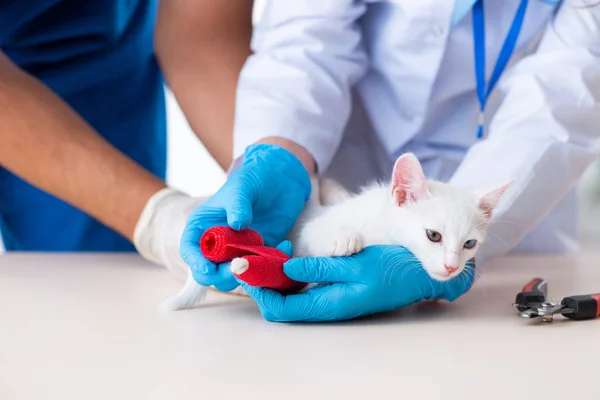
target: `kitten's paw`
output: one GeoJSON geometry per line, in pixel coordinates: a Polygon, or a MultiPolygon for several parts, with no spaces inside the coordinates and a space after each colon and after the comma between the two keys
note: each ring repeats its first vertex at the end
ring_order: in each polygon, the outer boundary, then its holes
{"type": "Polygon", "coordinates": [[[240,275],[247,271],[249,267],[249,264],[247,260],[243,258],[236,258],[231,261],[230,265],[230,269],[232,273],[236,275],[240,275]]]}
{"type": "Polygon", "coordinates": [[[344,235],[339,235],[334,238],[332,247],[331,256],[348,256],[359,252],[364,249],[364,242],[362,236],[358,234],[354,234],[350,235],[342,234],[344,235]]]}

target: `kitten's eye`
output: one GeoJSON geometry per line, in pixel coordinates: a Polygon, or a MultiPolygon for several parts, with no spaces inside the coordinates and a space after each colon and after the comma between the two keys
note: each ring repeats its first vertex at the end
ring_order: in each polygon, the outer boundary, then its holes
{"type": "Polygon", "coordinates": [[[477,243],[478,242],[474,239],[473,239],[466,241],[464,244],[464,248],[468,249],[472,249],[477,243]]]}
{"type": "Polygon", "coordinates": [[[428,239],[433,242],[440,242],[442,238],[441,234],[439,232],[432,230],[427,229],[426,232],[428,239]]]}

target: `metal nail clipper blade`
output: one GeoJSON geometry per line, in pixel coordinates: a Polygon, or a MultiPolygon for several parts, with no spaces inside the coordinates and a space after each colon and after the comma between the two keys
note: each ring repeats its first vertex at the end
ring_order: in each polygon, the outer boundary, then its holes
{"type": "Polygon", "coordinates": [[[560,314],[569,319],[578,320],[594,319],[600,316],[600,294],[595,294],[565,297],[560,303],[554,303],[546,300],[547,290],[547,284],[545,280],[541,278],[534,278],[523,287],[522,291],[517,294],[515,301],[512,305],[516,307],[522,317],[530,319],[540,318],[544,322],[553,322],[554,314],[560,314]]]}

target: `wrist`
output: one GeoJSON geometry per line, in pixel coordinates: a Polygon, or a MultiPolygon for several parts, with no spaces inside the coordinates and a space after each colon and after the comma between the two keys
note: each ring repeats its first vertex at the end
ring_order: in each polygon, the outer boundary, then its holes
{"type": "Polygon", "coordinates": [[[302,146],[288,139],[277,137],[268,137],[257,142],[256,145],[264,144],[267,145],[273,145],[285,150],[296,158],[303,166],[309,175],[310,177],[316,173],[316,162],[313,156],[302,146]]]}
{"type": "Polygon", "coordinates": [[[156,238],[156,229],[152,229],[157,223],[158,211],[163,208],[165,203],[169,202],[169,199],[176,197],[182,197],[187,198],[188,196],[176,190],[169,187],[165,187],[154,193],[148,200],[140,215],[135,227],[133,235],[133,243],[140,255],[147,260],[157,264],[164,264],[163,256],[160,252],[161,247],[156,238]]]}
{"type": "Polygon", "coordinates": [[[257,143],[246,148],[241,165],[251,168],[260,164],[280,175],[280,178],[287,184],[295,184],[301,188],[306,201],[309,199],[312,189],[310,174],[300,159],[294,153],[283,147],[277,144],[265,143],[257,143]]]}

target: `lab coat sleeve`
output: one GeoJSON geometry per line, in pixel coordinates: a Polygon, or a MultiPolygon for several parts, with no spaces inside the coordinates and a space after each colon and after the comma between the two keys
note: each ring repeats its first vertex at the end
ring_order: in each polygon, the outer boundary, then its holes
{"type": "Polygon", "coordinates": [[[475,188],[490,186],[513,180],[513,184],[495,210],[487,240],[480,250],[481,261],[505,254],[517,245],[551,210],[576,183],[597,156],[597,140],[600,135],[600,28],[600,7],[580,8],[581,1],[571,1],[564,4],[557,12],[552,23],[547,27],[535,53],[523,59],[506,71],[506,76],[498,84],[505,97],[489,127],[489,137],[472,147],[450,182],[462,187],[475,188]]]}
{"type": "Polygon", "coordinates": [[[265,137],[279,137],[289,139],[304,147],[315,159],[319,172],[327,169],[340,143],[351,109],[351,87],[366,73],[366,55],[362,47],[361,31],[357,21],[364,12],[365,4],[356,0],[307,0],[297,1],[267,0],[262,17],[255,27],[252,40],[253,55],[249,57],[240,74],[237,91],[234,131],[234,159],[242,155],[246,147],[265,137]]]}

